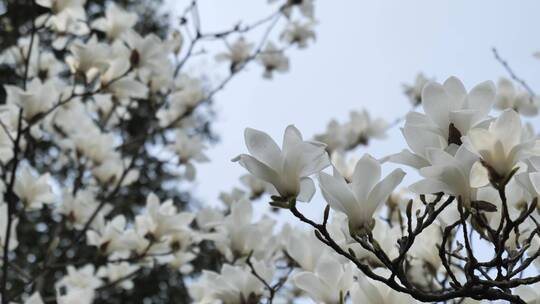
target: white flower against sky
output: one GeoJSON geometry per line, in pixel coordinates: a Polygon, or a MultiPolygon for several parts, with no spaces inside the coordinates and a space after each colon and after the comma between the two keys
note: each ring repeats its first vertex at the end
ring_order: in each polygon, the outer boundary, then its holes
{"type": "Polygon", "coordinates": [[[381,167],[378,161],[366,154],[357,162],[350,184],[335,169],[333,176],[321,172],[319,176],[321,190],[325,199],[332,208],[347,215],[348,220],[351,233],[357,233],[362,231],[371,230],[371,226],[373,221],[373,216],[379,205],[385,201],[402,180],[405,174],[401,169],[396,169],[381,180],[381,167]]]}
{"type": "Polygon", "coordinates": [[[113,3],[109,3],[105,11],[105,16],[97,19],[92,22],[91,26],[95,29],[99,30],[106,33],[107,37],[112,40],[118,38],[127,30],[131,28],[136,24],[138,17],[136,13],[126,11],[113,3]]]}
{"type": "Polygon", "coordinates": [[[24,205],[26,210],[39,210],[45,204],[52,204],[55,200],[55,196],[52,192],[51,187],[49,183],[50,177],[49,173],[37,176],[33,173],[31,168],[27,165],[22,168],[18,171],[13,190],[24,205]]]}
{"type": "Polygon", "coordinates": [[[228,49],[226,52],[218,54],[216,57],[216,60],[221,61],[226,61],[230,62],[230,68],[232,72],[236,72],[241,66],[245,62],[246,62],[251,55],[251,51],[255,44],[247,42],[244,37],[239,37],[235,42],[230,45],[227,45],[228,49]]]}
{"type": "Polygon", "coordinates": [[[273,139],[265,133],[254,129],[247,128],[244,133],[245,137],[246,145],[250,154],[241,154],[233,160],[237,161],[253,175],[273,185],[276,193],[283,198],[290,198],[294,197],[301,201],[305,202],[310,201],[315,191],[315,187],[313,182],[309,176],[319,172],[330,164],[328,156],[325,150],[325,145],[317,142],[304,141],[300,132],[297,128],[291,125],[286,128],[284,136],[282,149],[280,149],[273,139]]]}
{"type": "Polygon", "coordinates": [[[410,186],[410,189],[417,194],[430,194],[442,192],[449,195],[453,195],[462,199],[465,205],[469,205],[470,201],[475,199],[470,186],[472,180],[476,178],[471,171],[474,163],[478,160],[477,156],[469,151],[465,147],[461,146],[454,155],[439,149],[433,148],[427,150],[426,153],[427,160],[431,165],[424,167],[418,171],[425,178],[410,186]]]}
{"type": "Polygon", "coordinates": [[[537,98],[532,96],[527,92],[525,90],[521,90],[515,87],[513,83],[509,80],[505,78],[501,78],[498,83],[497,90],[497,94],[495,104],[495,108],[502,110],[508,109],[512,109],[521,114],[525,116],[534,116],[538,114],[538,107],[540,106],[540,102],[537,98]]]}
{"type": "Polygon", "coordinates": [[[522,126],[520,116],[514,110],[508,109],[501,113],[497,119],[490,124],[488,129],[478,128],[472,129],[464,139],[467,148],[481,158],[481,163],[476,164],[477,174],[483,174],[483,176],[479,176],[475,186],[482,186],[486,184],[490,181],[498,182],[507,177],[521,159],[531,156],[532,150],[536,143],[535,139],[523,141],[521,136],[522,132],[522,126]]]}
{"type": "Polygon", "coordinates": [[[453,154],[462,143],[461,137],[467,135],[470,130],[486,122],[495,98],[495,88],[492,82],[488,81],[477,85],[468,93],[459,79],[450,76],[442,85],[431,81],[425,85],[422,94],[422,106],[425,114],[411,111],[406,117],[406,121],[402,131],[404,137],[411,151],[405,150],[390,157],[391,161],[411,166],[418,169],[429,165],[426,154],[430,148],[443,149],[453,154]]]}
{"type": "Polygon", "coordinates": [[[312,22],[301,23],[297,22],[291,22],[285,30],[281,33],[281,39],[287,43],[292,45],[297,44],[298,48],[302,49],[307,47],[310,40],[315,40],[316,36],[315,32],[313,28],[314,23],[312,22]]]}
{"type": "Polygon", "coordinates": [[[414,106],[421,104],[422,100],[422,93],[424,86],[429,82],[433,80],[428,78],[422,73],[418,73],[416,77],[414,83],[410,85],[408,84],[403,84],[403,90],[405,94],[409,99],[410,103],[414,106]]]}
{"type": "Polygon", "coordinates": [[[269,42],[264,49],[258,56],[260,62],[264,69],[263,77],[270,79],[273,77],[273,73],[274,71],[282,73],[288,71],[289,67],[289,59],[285,56],[283,51],[278,49],[272,42],[269,42]]]}

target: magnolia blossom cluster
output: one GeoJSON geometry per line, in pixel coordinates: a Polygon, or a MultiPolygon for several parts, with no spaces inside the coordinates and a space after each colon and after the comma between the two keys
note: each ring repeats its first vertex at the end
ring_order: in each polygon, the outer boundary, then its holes
{"type": "MultiPolygon", "coordinates": [[[[371,117],[367,110],[351,112],[348,122],[331,121],[325,132],[308,139],[292,124],[286,128],[280,145],[264,132],[247,127],[244,134],[247,152],[232,159],[249,172],[240,178],[241,186],[220,194],[221,204],[201,204],[178,189],[189,188],[196,179],[197,165],[208,161],[208,111],[214,96],[252,61],[261,64],[264,79],[288,70],[290,64],[285,52],[293,47],[306,48],[315,38],[314,0],[269,0],[273,12],[266,18],[217,32],[206,32],[196,0],[189,3],[178,27],[160,36],[135,31],[141,17],[111,2],[101,14],[85,11],[86,0],[36,0],[44,14],[32,21],[30,33],[0,55],[0,62],[13,69],[15,82],[4,86],[7,101],[0,106],[0,189],[4,196],[0,204],[0,254],[2,303],[92,303],[133,296],[150,284],[159,289],[176,287],[165,296],[182,295],[168,301],[223,304],[312,302],[330,304],[364,304],[434,302],[487,303],[496,299],[520,304],[539,302],[540,222],[537,200],[540,195],[540,142],[527,118],[537,116],[539,103],[533,92],[521,83],[501,78],[497,86],[489,80],[467,90],[459,79],[451,76],[441,84],[420,74],[413,84],[403,88],[414,109],[392,124],[371,117]],[[226,43],[211,59],[226,63],[226,76],[216,83],[190,70],[196,56],[208,54],[201,46],[210,41],[226,43]],[[388,156],[358,155],[357,147],[385,137],[386,131],[399,123],[407,147],[388,156]],[[316,201],[324,202],[320,217],[312,220],[302,212],[316,201]],[[289,212],[294,221],[283,225],[275,216],[289,212]],[[258,29],[263,37],[253,39],[258,29]],[[259,201],[270,201],[270,209],[259,201]],[[275,27],[282,31],[272,35],[275,27]]],[[[153,303],[163,294],[136,300],[153,303]]]]}
{"type": "Polygon", "coordinates": [[[232,195],[225,209],[201,209],[176,190],[195,180],[197,163],[210,161],[205,154],[209,140],[208,119],[211,100],[237,74],[253,61],[261,66],[264,79],[289,70],[289,61],[284,51],[293,47],[304,48],[315,38],[313,1],[281,1],[269,5],[272,15],[252,24],[243,24],[218,32],[206,32],[201,23],[201,14],[195,0],[188,6],[179,26],[170,28],[168,33],[143,33],[136,30],[141,16],[109,1],[101,12],[89,11],[85,0],[35,0],[36,11],[45,12],[28,24],[28,33],[0,55],[0,64],[12,68],[14,83],[4,85],[6,100],[0,107],[0,189],[3,195],[0,205],[0,262],[2,303],[91,303],[113,294],[137,292],[137,279],[159,269],[171,273],[189,287],[189,296],[198,300],[197,289],[206,286],[203,282],[226,280],[220,291],[201,290],[202,297],[230,299],[234,302],[267,293],[261,282],[254,282],[245,261],[267,278],[275,273],[273,262],[287,257],[279,254],[278,236],[268,236],[274,224],[270,221],[253,222],[250,201],[264,194],[267,185],[249,175],[242,179],[251,192],[248,196],[232,195]],[[227,62],[229,68],[224,78],[209,82],[211,72],[196,73],[196,56],[208,54],[204,44],[210,41],[225,41],[226,48],[221,48],[210,58],[227,62]],[[219,275],[208,270],[201,273],[201,259],[209,245],[220,258],[219,275]],[[162,184],[151,183],[156,178],[164,180],[162,184]],[[167,200],[168,192],[178,195],[167,200]],[[237,289],[227,290],[226,283],[237,289]]]}
{"type": "MultiPolygon", "coordinates": [[[[286,231],[294,241],[287,243],[286,255],[294,260],[298,269],[292,271],[292,285],[303,291],[316,303],[410,303],[428,298],[443,301],[447,290],[463,288],[463,297],[470,303],[483,297],[466,290],[478,281],[487,286],[498,275],[512,281],[511,293],[490,299],[504,299],[521,303],[535,303],[540,299],[534,290],[539,278],[535,275],[522,280],[513,277],[533,264],[538,265],[539,250],[537,201],[540,187],[539,179],[540,141],[522,115],[534,115],[523,108],[535,109],[535,98],[525,98],[528,103],[520,108],[515,107],[519,95],[508,80],[501,80],[498,88],[490,81],[480,83],[468,91],[459,79],[451,77],[442,83],[427,80],[420,96],[422,111],[410,111],[401,130],[409,149],[378,160],[367,154],[355,161],[346,162],[342,156],[328,155],[340,147],[332,141],[339,136],[318,136],[319,141],[304,140],[299,130],[292,126],[286,128],[281,149],[265,132],[246,128],[245,139],[249,154],[241,154],[235,160],[252,174],[266,183],[272,206],[287,209],[298,219],[314,228],[316,235],[295,236],[303,233],[286,231]],[[313,179],[317,179],[322,197],[332,211],[325,210],[322,225],[305,217],[295,203],[311,201],[317,188],[313,179]],[[479,262],[480,257],[473,254],[467,229],[478,234],[483,252],[494,246],[494,260],[479,262]],[[521,257],[522,261],[507,267],[507,274],[493,268],[502,254],[521,257]],[[421,176],[419,180],[399,189],[406,173],[403,169],[412,170],[421,176]],[[383,174],[381,168],[384,163],[408,166],[383,174]],[[452,230],[462,225],[465,236],[452,230]],[[467,267],[478,267],[478,274],[473,275],[467,267]],[[504,233],[506,238],[501,241],[496,231],[504,233]],[[458,261],[451,264],[447,260],[452,257],[458,261]]],[[[369,126],[369,118],[365,115],[364,123],[369,126]]]]}

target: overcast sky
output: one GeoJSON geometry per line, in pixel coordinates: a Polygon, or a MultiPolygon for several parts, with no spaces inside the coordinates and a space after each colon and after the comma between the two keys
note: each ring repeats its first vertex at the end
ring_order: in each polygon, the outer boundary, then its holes
{"type": "MultiPolygon", "coordinates": [[[[346,120],[350,110],[366,108],[376,117],[383,117],[389,121],[405,114],[410,106],[402,91],[402,82],[412,82],[419,71],[442,81],[452,74],[462,79],[468,89],[485,80],[495,80],[507,74],[493,58],[491,48],[495,46],[521,77],[526,79],[532,87],[539,87],[538,73],[540,62],[530,54],[540,49],[540,38],[537,31],[540,27],[540,1],[479,1],[457,0],[437,1],[429,0],[387,1],[317,0],[316,4],[317,28],[317,41],[307,50],[289,52],[291,63],[290,72],[268,81],[260,77],[261,69],[255,65],[237,77],[216,98],[217,121],[212,125],[222,140],[207,152],[212,162],[198,166],[197,196],[206,201],[215,202],[220,191],[229,189],[238,184],[237,177],[246,172],[229,159],[246,150],[243,139],[243,129],[249,127],[264,130],[280,142],[283,130],[289,124],[295,124],[307,138],[323,130],[330,119],[346,120]]],[[[240,20],[253,21],[265,16],[271,11],[265,0],[200,0],[203,30],[223,29],[240,20]]],[[[397,128],[390,132],[390,140],[373,142],[370,147],[357,152],[359,157],[365,150],[377,157],[402,150],[405,146],[397,128]]],[[[186,5],[187,1],[171,1],[171,6],[177,13],[186,5]]],[[[211,69],[215,62],[207,63],[211,69]]]]}

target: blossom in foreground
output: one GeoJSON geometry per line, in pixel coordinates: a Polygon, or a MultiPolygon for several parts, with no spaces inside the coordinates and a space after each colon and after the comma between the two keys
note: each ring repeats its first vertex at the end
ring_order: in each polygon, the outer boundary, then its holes
{"type": "Polygon", "coordinates": [[[453,195],[462,199],[464,204],[468,205],[470,201],[474,199],[471,191],[470,180],[476,178],[470,176],[473,165],[477,160],[477,156],[461,146],[454,155],[439,149],[429,149],[426,153],[427,160],[432,164],[419,170],[420,174],[425,178],[417,182],[410,186],[410,189],[417,194],[430,194],[442,192],[449,195],[453,195]]]}
{"type": "Polygon", "coordinates": [[[237,161],[252,174],[262,180],[271,184],[274,188],[276,194],[285,199],[296,198],[297,200],[305,202],[310,201],[315,191],[315,187],[312,179],[308,177],[319,172],[330,164],[329,158],[325,150],[325,145],[318,142],[308,141],[304,141],[300,132],[295,126],[291,125],[285,129],[282,149],[280,149],[273,139],[267,134],[263,132],[249,128],[246,129],[244,134],[247,148],[250,154],[241,154],[232,161],[237,161]]]}
{"type": "Polygon", "coordinates": [[[74,300],[78,298],[78,303],[91,303],[94,297],[95,289],[103,284],[102,280],[98,278],[95,272],[95,268],[93,264],[88,264],[78,269],[71,265],[67,266],[67,274],[56,283],[56,287],[59,303],[76,303],[75,301],[71,302],[66,299],[74,300]]]}
{"type": "Polygon", "coordinates": [[[293,277],[294,284],[299,288],[306,292],[310,297],[318,303],[330,303],[334,304],[343,303],[339,300],[343,300],[353,281],[353,268],[347,263],[342,264],[335,256],[327,255],[321,259],[313,272],[304,271],[297,274],[293,277]]]}
{"type": "Polygon", "coordinates": [[[319,176],[321,190],[324,197],[331,207],[336,210],[345,213],[348,218],[351,233],[360,233],[371,230],[373,214],[381,203],[385,201],[402,180],[406,174],[400,169],[396,169],[387,176],[381,180],[381,167],[378,161],[366,153],[357,163],[352,178],[351,183],[348,184],[343,176],[335,169],[333,176],[322,172],[319,176]]]}
{"type": "Polygon", "coordinates": [[[522,132],[522,126],[520,116],[514,110],[508,109],[503,112],[496,120],[491,123],[488,129],[478,128],[471,130],[466,138],[464,138],[467,148],[480,156],[481,160],[476,166],[478,174],[483,174],[484,178],[478,177],[478,181],[475,186],[485,186],[489,181],[497,183],[501,181],[507,177],[520,160],[528,156],[535,144],[536,140],[527,140],[523,141],[521,136],[522,132]]]}
{"type": "Polygon", "coordinates": [[[472,128],[479,126],[487,121],[495,96],[495,86],[489,81],[478,84],[468,93],[459,79],[450,76],[442,85],[434,82],[426,84],[422,93],[422,106],[425,113],[412,112],[407,115],[405,124],[402,133],[411,151],[405,150],[400,153],[391,156],[390,160],[394,162],[404,164],[418,169],[429,165],[426,153],[429,148],[443,149],[453,154],[462,143],[461,137],[467,135],[472,128]]]}

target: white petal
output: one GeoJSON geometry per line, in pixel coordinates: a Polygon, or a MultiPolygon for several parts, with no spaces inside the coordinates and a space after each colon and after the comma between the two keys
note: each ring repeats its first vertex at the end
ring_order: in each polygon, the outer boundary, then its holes
{"type": "Polygon", "coordinates": [[[315,186],[313,180],[310,178],[302,178],[300,182],[300,191],[297,197],[297,200],[303,202],[307,202],[311,201],[312,198],[315,193],[315,186]]]}
{"type": "Polygon", "coordinates": [[[376,183],[380,180],[381,176],[381,167],[378,161],[372,157],[368,154],[365,154],[357,163],[352,177],[352,181],[351,185],[357,201],[365,201],[369,193],[373,188],[376,183]]]}
{"type": "Polygon", "coordinates": [[[476,86],[469,92],[468,97],[468,108],[477,110],[483,116],[487,115],[490,111],[492,107],[493,103],[495,99],[495,86],[492,81],[488,81],[480,83],[476,86]]]}
{"type": "Polygon", "coordinates": [[[252,174],[261,179],[274,185],[279,192],[280,190],[280,178],[276,171],[266,165],[253,157],[249,155],[243,154],[238,157],[238,162],[252,174]]]}
{"type": "Polygon", "coordinates": [[[278,169],[281,165],[281,151],[273,139],[267,134],[261,131],[249,128],[246,128],[244,134],[246,145],[250,154],[273,169],[278,169]]]}
{"type": "Polygon", "coordinates": [[[442,85],[433,82],[426,84],[422,92],[422,103],[425,113],[440,127],[448,126],[449,124],[448,114],[450,110],[450,98],[445,89],[442,85]]]}
{"type": "Polygon", "coordinates": [[[470,186],[474,188],[480,188],[488,185],[489,183],[489,174],[487,170],[480,162],[475,162],[471,169],[470,176],[470,186]]]}
{"type": "Polygon", "coordinates": [[[466,95],[466,90],[462,82],[455,76],[451,76],[446,80],[443,85],[447,93],[452,99],[452,104],[450,105],[453,110],[461,108],[464,99],[466,95]]]}
{"type": "Polygon", "coordinates": [[[404,171],[400,169],[395,169],[387,176],[378,183],[377,183],[373,189],[369,194],[367,202],[367,206],[365,206],[365,213],[369,214],[373,214],[376,209],[380,203],[387,199],[391,193],[399,184],[403,179],[405,175],[404,171]]]}

